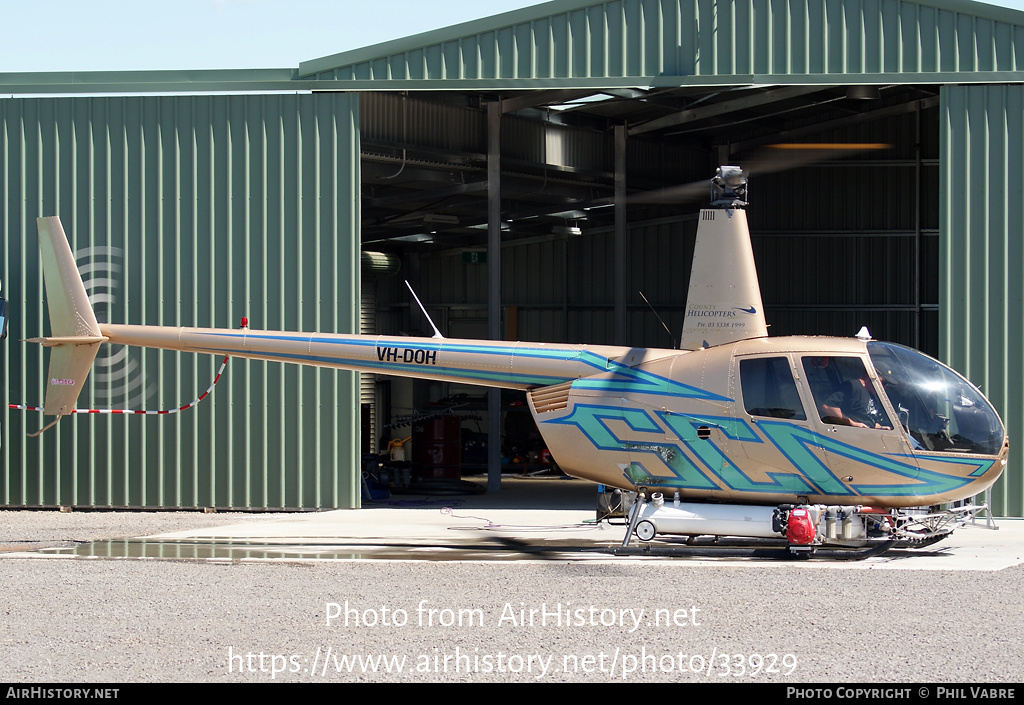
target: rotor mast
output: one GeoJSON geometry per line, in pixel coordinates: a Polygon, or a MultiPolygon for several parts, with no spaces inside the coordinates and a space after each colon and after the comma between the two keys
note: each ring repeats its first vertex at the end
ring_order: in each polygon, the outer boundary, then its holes
{"type": "Polygon", "coordinates": [[[767,337],[767,328],[746,217],[747,180],[741,169],[734,166],[721,166],[711,182],[711,208],[702,209],[699,219],[683,329],[680,344],[681,349],[694,350],[752,338],[767,337]]]}

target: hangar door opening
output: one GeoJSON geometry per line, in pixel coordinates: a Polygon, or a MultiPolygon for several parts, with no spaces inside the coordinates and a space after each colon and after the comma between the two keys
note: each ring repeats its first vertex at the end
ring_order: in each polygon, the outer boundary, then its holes
{"type": "MultiPolygon", "coordinates": [[[[671,348],[682,326],[698,209],[707,202],[707,181],[721,163],[751,167],[749,216],[770,333],[852,336],[865,324],[874,336],[938,354],[938,86],[893,85],[860,99],[843,86],[731,87],[425,94],[373,93],[363,97],[363,245],[401,256],[404,276],[379,283],[378,333],[430,334],[401,280],[407,275],[445,334],[485,329],[491,279],[488,263],[488,105],[500,101],[501,324],[505,339],[671,348]],[[706,184],[675,200],[644,197],[699,182],[706,184]],[[616,233],[617,216],[624,219],[624,237],[616,233]],[[834,145],[802,152],[800,146],[834,145]]],[[[481,392],[473,389],[431,388],[408,393],[406,413],[441,398],[481,392]]]]}

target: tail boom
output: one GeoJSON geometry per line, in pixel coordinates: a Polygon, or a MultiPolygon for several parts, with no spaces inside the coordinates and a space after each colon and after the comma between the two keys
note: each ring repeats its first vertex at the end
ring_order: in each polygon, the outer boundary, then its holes
{"type": "Polygon", "coordinates": [[[501,388],[531,390],[612,372],[673,351],[640,351],[626,347],[574,345],[434,338],[390,337],[230,329],[98,324],[61,223],[55,216],[37,219],[52,335],[30,340],[52,348],[44,414],[61,416],[71,413],[101,342],[115,344],[266,360],[501,388]]]}
{"type": "Polygon", "coordinates": [[[630,349],[608,346],[536,344],[516,342],[284,332],[251,330],[187,328],[101,324],[101,333],[110,343],[283,362],[512,389],[530,389],[573,380],[607,371],[613,360],[625,356],[630,349]]]}

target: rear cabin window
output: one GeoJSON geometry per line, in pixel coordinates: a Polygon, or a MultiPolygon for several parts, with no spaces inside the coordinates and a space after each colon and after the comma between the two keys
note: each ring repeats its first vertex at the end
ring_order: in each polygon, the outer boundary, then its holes
{"type": "Polygon", "coordinates": [[[788,358],[782,357],[746,359],[740,361],[740,380],[744,407],[748,415],[798,420],[805,420],[806,416],[797,391],[788,358]]]}

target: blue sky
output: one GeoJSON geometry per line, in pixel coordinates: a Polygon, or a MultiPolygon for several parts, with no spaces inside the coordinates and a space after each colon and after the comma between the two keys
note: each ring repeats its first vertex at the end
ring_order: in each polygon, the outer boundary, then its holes
{"type": "MultiPolygon", "coordinates": [[[[4,32],[0,47],[0,72],[296,67],[300,62],[536,4],[534,0],[238,0],[0,0],[4,32]]],[[[998,4],[1024,11],[1024,0],[1003,0],[998,4]]]]}
{"type": "Polygon", "coordinates": [[[0,71],[63,71],[297,67],[300,62],[536,4],[535,0],[191,0],[0,0],[0,15],[3,19],[3,39],[0,43],[0,71]]]}

